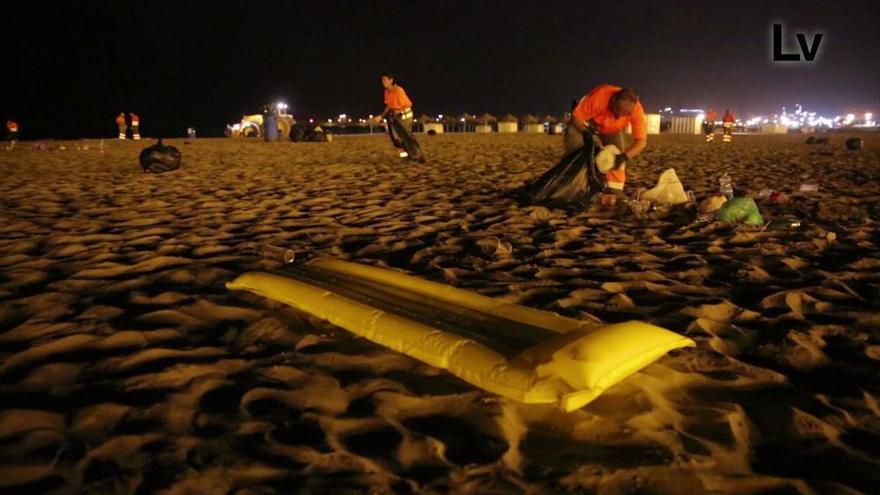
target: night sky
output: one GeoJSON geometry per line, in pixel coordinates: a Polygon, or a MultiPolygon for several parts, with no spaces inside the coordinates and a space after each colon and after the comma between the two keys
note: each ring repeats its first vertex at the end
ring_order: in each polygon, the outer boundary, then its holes
{"type": "Polygon", "coordinates": [[[187,127],[196,127],[201,135],[220,135],[225,125],[277,98],[287,101],[297,118],[376,114],[383,108],[379,73],[393,70],[414,101],[415,113],[562,114],[571,100],[597,84],[607,82],[637,88],[648,112],[665,106],[730,108],[740,115],[771,112],[798,103],[823,113],[880,111],[880,1],[833,1],[593,2],[409,2],[398,0],[329,2],[141,2],[127,1],[7,2],[3,4],[4,56],[7,72],[0,101],[0,117],[19,121],[23,138],[115,136],[114,117],[121,111],[139,113],[145,135],[183,136],[187,127]],[[774,21],[784,24],[787,52],[797,51],[795,32],[824,34],[816,63],[772,63],[771,29],[774,21]]]}

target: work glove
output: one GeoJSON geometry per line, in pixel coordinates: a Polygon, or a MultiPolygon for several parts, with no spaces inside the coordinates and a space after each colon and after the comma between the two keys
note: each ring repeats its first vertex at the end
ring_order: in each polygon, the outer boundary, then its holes
{"type": "Polygon", "coordinates": [[[612,167],[616,170],[619,169],[628,162],[628,157],[625,152],[624,152],[617,154],[615,157],[614,167],[612,167]]]}

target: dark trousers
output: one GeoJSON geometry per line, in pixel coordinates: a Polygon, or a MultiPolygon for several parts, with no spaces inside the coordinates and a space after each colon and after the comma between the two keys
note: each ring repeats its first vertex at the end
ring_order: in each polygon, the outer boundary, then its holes
{"type": "MultiPolygon", "coordinates": [[[[401,137],[397,135],[397,134],[391,125],[387,125],[387,131],[389,136],[394,146],[400,150],[406,149],[401,140],[401,137]]],[[[406,131],[411,132],[413,121],[412,117],[404,120],[403,119],[399,120],[406,131]]]]}

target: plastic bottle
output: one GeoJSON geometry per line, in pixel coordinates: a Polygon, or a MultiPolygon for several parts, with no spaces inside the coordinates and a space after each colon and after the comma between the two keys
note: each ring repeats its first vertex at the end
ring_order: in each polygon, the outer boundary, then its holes
{"type": "Polygon", "coordinates": [[[769,230],[798,230],[801,228],[802,224],[799,219],[787,218],[782,218],[778,219],[775,219],[769,222],[766,228],[769,230]]]}
{"type": "Polygon", "coordinates": [[[294,262],[296,257],[296,254],[294,250],[268,244],[261,245],[257,245],[254,249],[254,254],[267,258],[279,259],[288,264],[294,262]]]}
{"type": "Polygon", "coordinates": [[[733,199],[733,190],[731,177],[725,172],[722,176],[719,177],[719,193],[727,198],[728,200],[733,199]]]}

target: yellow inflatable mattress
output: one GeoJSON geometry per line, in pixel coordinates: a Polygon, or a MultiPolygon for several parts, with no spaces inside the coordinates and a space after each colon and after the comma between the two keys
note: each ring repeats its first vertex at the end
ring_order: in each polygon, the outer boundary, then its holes
{"type": "Polygon", "coordinates": [[[280,302],[324,320],[360,336],[434,366],[448,370],[456,376],[480,388],[521,402],[556,404],[567,412],[583,407],[607,389],[676,348],[696,346],[692,340],[660,327],[637,321],[601,326],[543,311],[504,302],[469,291],[425,280],[396,271],[334,259],[318,259],[300,267],[287,268],[282,271],[245,273],[226,285],[230,290],[245,290],[280,302]]]}

